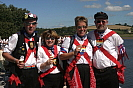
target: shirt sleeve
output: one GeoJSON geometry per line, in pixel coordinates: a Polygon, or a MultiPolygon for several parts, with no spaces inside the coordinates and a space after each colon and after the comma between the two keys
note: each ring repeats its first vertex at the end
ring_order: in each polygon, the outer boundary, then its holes
{"type": "Polygon", "coordinates": [[[126,52],[126,49],[123,43],[124,43],[124,41],[117,33],[114,38],[117,51],[118,55],[118,60],[122,60],[124,58],[128,58],[128,56],[126,52]]]}
{"type": "Polygon", "coordinates": [[[3,52],[7,52],[11,54],[14,50],[16,47],[18,39],[18,34],[13,34],[9,39],[8,45],[6,45],[3,51],[3,52]]]}
{"type": "Polygon", "coordinates": [[[60,54],[67,53],[68,53],[68,51],[70,44],[70,37],[67,37],[62,44],[61,49],[61,50],[60,54]]]}
{"type": "Polygon", "coordinates": [[[38,47],[37,58],[37,67],[39,71],[41,71],[40,66],[44,61],[43,60],[43,52],[44,52],[42,48],[41,47],[41,46],[38,47]]]}
{"type": "Polygon", "coordinates": [[[119,46],[124,43],[123,39],[117,34],[114,34],[113,37],[113,39],[115,43],[114,43],[116,47],[119,46]]]}

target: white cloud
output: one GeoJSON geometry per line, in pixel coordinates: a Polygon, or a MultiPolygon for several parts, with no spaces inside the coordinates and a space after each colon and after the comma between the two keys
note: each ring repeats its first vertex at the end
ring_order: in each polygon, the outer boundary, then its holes
{"type": "Polygon", "coordinates": [[[117,6],[108,6],[105,8],[103,9],[106,11],[123,11],[130,10],[131,9],[130,5],[124,5],[123,7],[117,6]]]}
{"type": "Polygon", "coordinates": [[[92,5],[86,5],[83,7],[88,8],[101,8],[101,5],[99,4],[95,4],[95,3],[92,5]]]}
{"type": "Polygon", "coordinates": [[[112,5],[111,4],[111,3],[107,1],[104,3],[108,6],[112,5]]]}
{"type": "Polygon", "coordinates": [[[52,26],[52,28],[60,28],[66,26],[64,24],[60,23],[60,24],[52,26]]]}
{"type": "Polygon", "coordinates": [[[133,12],[131,12],[126,15],[128,16],[133,16],[133,12]]]}
{"type": "Polygon", "coordinates": [[[93,19],[93,17],[88,17],[88,19],[93,19]]]}
{"type": "Polygon", "coordinates": [[[99,1],[97,0],[79,0],[82,1],[99,1]]]}
{"type": "Polygon", "coordinates": [[[103,9],[106,11],[124,11],[132,9],[131,8],[131,6],[129,5],[124,5],[123,7],[119,6],[115,6],[110,3],[109,0],[105,2],[105,6],[106,5],[108,6],[103,9]]]}

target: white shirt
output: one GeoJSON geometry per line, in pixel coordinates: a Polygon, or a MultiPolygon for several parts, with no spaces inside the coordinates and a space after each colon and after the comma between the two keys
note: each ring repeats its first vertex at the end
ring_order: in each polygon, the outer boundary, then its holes
{"type": "MultiPolygon", "coordinates": [[[[18,39],[18,34],[13,34],[10,38],[8,44],[9,45],[6,45],[3,51],[4,52],[6,52],[10,54],[13,52],[16,47],[18,39]]],[[[34,52],[32,52],[29,57],[27,61],[25,62],[25,66],[29,66],[36,65],[36,57],[35,59],[34,55],[35,57],[34,52]]],[[[26,48],[28,51],[29,47],[28,44],[26,42],[26,48]]],[[[32,39],[31,37],[30,40],[32,39]]],[[[16,58],[19,59],[21,58],[16,58]]]]}
{"type": "MultiPolygon", "coordinates": [[[[108,38],[108,39],[104,41],[103,46],[104,49],[106,50],[113,56],[117,59],[118,57],[118,46],[122,44],[123,44],[123,39],[117,34],[113,34],[113,35],[108,38]]],[[[98,68],[96,69],[101,69],[112,66],[113,66],[117,65],[113,62],[103,54],[104,53],[99,50],[97,50],[94,54],[93,59],[93,63],[94,67],[98,68]]],[[[90,38],[93,45],[94,46],[96,46],[96,40],[95,36],[94,31],[92,31],[88,33],[89,38],[90,38]]],[[[111,31],[111,30],[107,28],[103,34],[102,34],[101,38],[111,31]]]]}
{"type": "MultiPolygon", "coordinates": [[[[37,56],[38,54],[37,59],[37,69],[38,67],[39,71],[44,72],[53,67],[53,64],[51,64],[47,66],[43,69],[41,71],[40,67],[42,63],[46,62],[49,58],[46,54],[44,50],[40,45],[38,48],[38,52],[37,56]]],[[[55,74],[60,72],[60,71],[57,67],[49,74],[55,74]]],[[[57,46],[57,51],[58,49],[57,54],[60,52],[60,48],[61,47],[57,46]]],[[[62,67],[62,62],[59,58],[59,63],[62,67]]],[[[53,54],[53,53],[52,52],[52,54],[53,54]]]]}
{"type": "MultiPolygon", "coordinates": [[[[70,37],[67,37],[64,41],[62,45],[62,47],[68,54],[68,50],[70,45],[70,37]]],[[[91,60],[92,58],[92,47],[88,41],[88,43],[86,47],[86,51],[87,53],[90,57],[91,60]]],[[[88,63],[84,57],[83,55],[82,55],[79,60],[78,60],[76,64],[88,64],[88,63]]],[[[82,44],[81,45],[85,42],[83,41],[87,39],[87,35],[82,41],[81,38],[76,35],[78,34],[75,34],[75,39],[80,43],[78,44],[82,44]]],[[[75,50],[76,49],[76,45],[74,44],[72,44],[72,49],[69,51],[71,52],[75,50]]],[[[74,56],[66,61],[69,63],[70,64],[75,57],[74,56]]],[[[62,54],[63,54],[63,52],[59,53],[62,54]]]]}

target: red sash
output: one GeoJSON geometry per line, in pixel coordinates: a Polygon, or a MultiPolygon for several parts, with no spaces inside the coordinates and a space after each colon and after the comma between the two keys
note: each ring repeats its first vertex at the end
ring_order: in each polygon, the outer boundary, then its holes
{"type": "MultiPolygon", "coordinates": [[[[103,40],[104,41],[111,36],[117,32],[112,31],[107,34],[102,38],[103,40]]],[[[94,33],[97,41],[98,38],[99,40],[100,38],[96,30],[95,29],[94,33]]],[[[99,48],[96,46],[93,48],[93,53],[95,53],[99,48]]]]}
{"type": "MultiPolygon", "coordinates": [[[[45,72],[40,75],[38,79],[42,88],[43,84],[44,86],[44,83],[42,79],[44,77],[54,70],[56,67],[60,69],[62,72],[62,69],[60,65],[58,63],[58,66],[53,66],[53,67],[49,69],[45,72]]],[[[47,56],[50,57],[51,55],[48,51],[48,49],[46,47],[42,46],[43,49],[47,56]]],[[[54,58],[58,57],[57,56],[57,47],[58,46],[54,45],[54,58]]]]}
{"type": "MultiPolygon", "coordinates": [[[[81,55],[79,52],[69,65],[66,70],[65,79],[67,79],[68,82],[70,86],[70,88],[83,88],[80,78],[80,77],[76,64],[79,59],[80,59],[81,55]],[[69,73],[74,67],[74,74],[72,78],[72,80],[69,73]]],[[[91,66],[92,66],[90,59],[90,58],[86,52],[85,51],[83,55],[84,57],[87,61],[90,66],[90,87],[92,88],[96,88],[96,80],[95,79],[93,70],[91,66]]],[[[88,39],[86,39],[83,44],[84,45],[81,45],[86,47],[88,43],[88,39]]],[[[78,41],[77,41],[75,38],[74,43],[76,46],[79,45],[80,45],[78,41]]]]}
{"type": "MultiPolygon", "coordinates": [[[[96,46],[93,48],[94,50],[93,49],[94,53],[98,50],[101,50],[105,56],[115,63],[117,66],[117,73],[119,81],[119,82],[123,84],[124,82],[124,72],[125,66],[123,65],[113,56],[106,50],[102,47],[99,48],[96,46]]],[[[103,37],[104,41],[114,34],[116,33],[113,31],[110,32],[103,37]]],[[[97,39],[99,39],[99,35],[95,32],[97,31],[94,31],[96,38],[97,39]]]]}

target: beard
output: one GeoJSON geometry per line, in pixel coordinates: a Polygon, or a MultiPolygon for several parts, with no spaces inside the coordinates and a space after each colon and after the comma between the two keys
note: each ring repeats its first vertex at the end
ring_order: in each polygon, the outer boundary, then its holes
{"type": "Polygon", "coordinates": [[[98,31],[102,31],[106,30],[107,27],[103,25],[98,25],[97,28],[98,31]]]}

